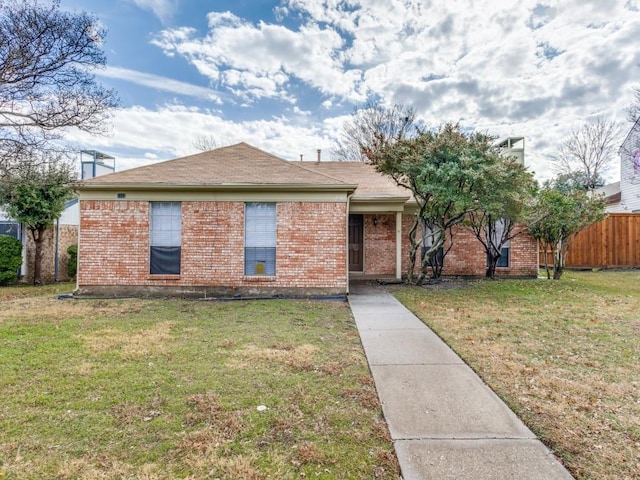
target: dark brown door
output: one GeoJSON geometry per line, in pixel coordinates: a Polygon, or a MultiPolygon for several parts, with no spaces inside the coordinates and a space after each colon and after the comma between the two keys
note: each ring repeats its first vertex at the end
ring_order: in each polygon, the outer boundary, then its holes
{"type": "Polygon", "coordinates": [[[363,272],[363,214],[350,214],[349,217],[348,243],[349,247],[348,253],[349,257],[349,271],[358,272],[363,272]]]}

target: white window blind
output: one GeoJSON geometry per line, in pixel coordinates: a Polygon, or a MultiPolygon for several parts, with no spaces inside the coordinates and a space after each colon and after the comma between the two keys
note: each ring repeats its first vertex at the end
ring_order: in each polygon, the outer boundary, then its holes
{"type": "Polygon", "coordinates": [[[164,274],[175,275],[180,274],[181,258],[181,202],[150,202],[150,274],[164,274]]]}
{"type": "Polygon", "coordinates": [[[151,202],[151,246],[181,246],[181,202],[151,202]]]}
{"type": "Polygon", "coordinates": [[[247,203],[245,209],[245,275],[275,275],[276,243],[276,203],[247,203]]]}

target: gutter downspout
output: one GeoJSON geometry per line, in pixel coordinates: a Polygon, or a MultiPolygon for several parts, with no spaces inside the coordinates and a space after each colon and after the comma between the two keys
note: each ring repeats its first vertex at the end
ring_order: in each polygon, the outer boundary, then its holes
{"type": "Polygon", "coordinates": [[[402,230],[403,212],[396,212],[396,279],[401,281],[402,277],[402,230]]]}
{"type": "Polygon", "coordinates": [[[59,281],[58,276],[59,278],[59,264],[58,266],[59,260],[59,219],[56,219],[56,227],[55,231],[56,237],[55,245],[54,266],[54,282],[58,282],[59,281]]]}
{"type": "Polygon", "coordinates": [[[76,273],[75,278],[76,276],[76,285],[74,293],[79,291],[79,283],[80,261],[80,240],[81,216],[82,210],[81,212],[80,196],[78,192],[74,191],[77,196],[78,200],[78,219],[77,238],[77,242],[76,273]]]}
{"type": "Polygon", "coordinates": [[[346,231],[346,246],[345,244],[346,252],[346,260],[345,264],[346,270],[346,290],[347,296],[349,293],[349,285],[350,281],[349,272],[349,219],[350,201],[355,192],[353,192],[347,195],[346,210],[346,223],[345,227],[346,231]]]}

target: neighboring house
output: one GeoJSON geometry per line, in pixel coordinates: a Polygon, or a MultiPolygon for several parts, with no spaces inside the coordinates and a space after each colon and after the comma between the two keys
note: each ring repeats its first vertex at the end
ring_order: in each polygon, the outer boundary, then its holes
{"type": "Polygon", "coordinates": [[[634,124],[625,138],[619,151],[620,157],[620,181],[606,185],[596,190],[597,193],[605,194],[607,201],[607,212],[612,213],[640,213],[640,118],[634,124]]]}
{"type": "MultiPolygon", "coordinates": [[[[47,283],[68,279],[67,269],[68,259],[67,248],[71,245],[76,244],[78,239],[79,209],[78,200],[75,198],[67,202],[59,219],[52,227],[46,231],[43,245],[42,274],[42,282],[47,283]]],[[[6,213],[0,210],[0,233],[12,236],[21,240],[23,244],[23,263],[20,270],[19,279],[24,282],[31,282],[34,262],[35,246],[31,233],[25,226],[9,218],[6,213]]],[[[105,154],[92,150],[82,150],[80,154],[80,164],[81,178],[86,179],[114,172],[115,168],[115,159],[105,154]]]]}
{"type": "MultiPolygon", "coordinates": [[[[126,295],[236,296],[241,295],[328,295],[348,293],[349,280],[355,277],[397,279],[403,275],[408,255],[407,233],[412,223],[416,206],[409,193],[365,163],[335,162],[289,162],[244,143],[88,180],[77,185],[80,209],[78,288],[79,294],[126,295]]],[[[484,250],[471,233],[460,231],[445,263],[444,274],[483,276],[487,265],[484,250]]],[[[520,236],[512,240],[507,266],[498,270],[500,274],[535,277],[537,273],[536,244],[531,238],[520,236]]]]}
{"type": "MultiPolygon", "coordinates": [[[[68,202],[61,217],[54,226],[46,231],[43,246],[42,281],[47,283],[68,278],[67,269],[68,254],[66,250],[69,245],[77,243],[77,229],[79,217],[78,213],[77,198],[68,202]]],[[[20,239],[23,244],[23,261],[19,274],[20,281],[28,282],[32,281],[33,264],[34,260],[35,244],[29,229],[9,217],[0,209],[0,234],[5,234],[20,239]]]]}

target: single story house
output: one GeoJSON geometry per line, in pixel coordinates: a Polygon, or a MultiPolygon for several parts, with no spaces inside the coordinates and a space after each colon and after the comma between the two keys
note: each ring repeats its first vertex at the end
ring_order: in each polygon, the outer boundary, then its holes
{"type": "MultiPolygon", "coordinates": [[[[348,293],[349,281],[355,278],[399,279],[404,272],[408,257],[408,232],[413,222],[416,206],[409,192],[375,170],[372,165],[358,162],[290,162],[244,143],[95,178],[77,184],[80,212],[78,279],[78,294],[117,295],[243,296],[254,295],[332,295],[348,293]]],[[[487,258],[481,245],[470,232],[462,230],[456,234],[454,246],[445,261],[444,275],[484,276],[487,258]]],[[[512,240],[499,274],[524,277],[537,275],[537,256],[535,240],[523,235],[512,240]]]]}

